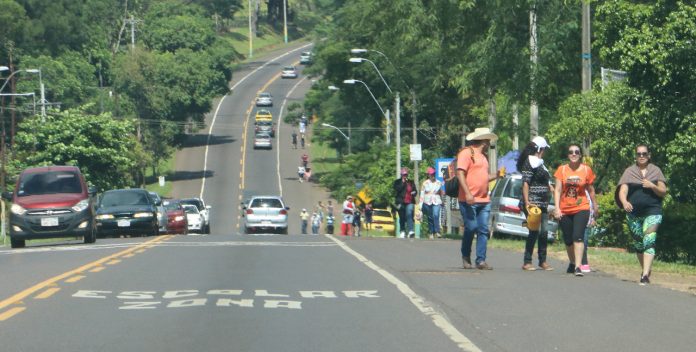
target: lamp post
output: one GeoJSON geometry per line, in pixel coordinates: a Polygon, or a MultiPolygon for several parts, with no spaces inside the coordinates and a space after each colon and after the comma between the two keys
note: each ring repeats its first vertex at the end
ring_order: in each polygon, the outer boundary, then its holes
{"type": "MultiPolygon", "coordinates": [[[[332,128],[338,131],[348,142],[348,154],[351,154],[351,141],[350,136],[346,135],[341,129],[337,127],[327,123],[322,123],[322,126],[332,128]]],[[[348,127],[348,132],[350,135],[350,124],[348,127]]]]}
{"type": "Polygon", "coordinates": [[[289,0],[283,0],[283,7],[284,31],[284,41],[287,45],[288,41],[287,20],[287,1],[289,0]]]}
{"type": "Polygon", "coordinates": [[[390,143],[390,122],[389,111],[385,111],[381,106],[371,91],[368,85],[364,82],[360,80],[351,79],[347,79],[342,82],[345,84],[350,84],[361,83],[367,90],[372,98],[379,108],[382,113],[385,117],[387,121],[387,137],[386,142],[388,146],[390,143]]]}

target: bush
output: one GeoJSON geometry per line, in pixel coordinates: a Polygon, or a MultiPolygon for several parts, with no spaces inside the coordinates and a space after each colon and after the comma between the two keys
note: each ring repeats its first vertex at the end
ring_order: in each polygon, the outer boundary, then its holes
{"type": "Polygon", "coordinates": [[[599,204],[600,215],[596,220],[597,228],[596,235],[590,238],[590,245],[604,247],[611,247],[628,248],[631,242],[631,238],[626,223],[626,214],[624,210],[617,207],[614,201],[614,192],[608,192],[603,194],[598,194],[596,198],[599,204]]]}
{"type": "Polygon", "coordinates": [[[682,262],[692,265],[696,265],[696,204],[674,203],[664,207],[663,214],[663,220],[658,230],[656,248],[656,252],[657,256],[660,260],[672,262],[682,262]]]}

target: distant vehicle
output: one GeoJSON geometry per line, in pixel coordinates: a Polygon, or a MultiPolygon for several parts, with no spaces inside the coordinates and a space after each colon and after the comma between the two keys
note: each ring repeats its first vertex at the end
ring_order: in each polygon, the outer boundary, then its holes
{"type": "Polygon", "coordinates": [[[254,144],[253,148],[256,149],[272,149],[272,138],[270,134],[266,132],[260,132],[255,134],[254,139],[254,144]]]}
{"type": "Polygon", "coordinates": [[[312,54],[311,52],[302,52],[300,55],[300,64],[305,65],[310,65],[313,63],[312,54]]]}
{"type": "Polygon", "coordinates": [[[188,204],[195,205],[198,209],[200,213],[203,217],[204,222],[203,229],[203,233],[210,234],[210,209],[213,208],[209,205],[206,205],[203,199],[198,197],[194,198],[189,198],[181,199],[181,204],[188,204]]]}
{"type": "Polygon", "coordinates": [[[258,121],[272,121],[272,115],[270,111],[265,109],[259,109],[256,114],[255,116],[255,120],[258,121]]]}
{"type": "Polygon", "coordinates": [[[294,66],[285,66],[282,70],[281,74],[281,78],[297,78],[298,76],[296,69],[294,66]]]}
{"type": "Polygon", "coordinates": [[[162,200],[160,196],[155,192],[149,192],[150,195],[155,203],[158,204],[157,209],[157,213],[158,229],[160,234],[164,234],[167,233],[167,223],[168,221],[166,211],[162,204],[162,200]]]}
{"type": "MultiPolygon", "coordinates": [[[[519,206],[519,201],[522,190],[522,174],[510,174],[497,181],[495,186],[491,193],[491,207],[489,229],[493,234],[498,233],[524,237],[528,237],[528,229],[522,224],[526,219],[519,206]]],[[[547,225],[547,235],[549,240],[554,241],[558,227],[558,223],[550,216],[547,225]]],[[[553,204],[553,194],[551,191],[548,212],[551,214],[555,208],[553,204]]]]}
{"type": "Polygon", "coordinates": [[[266,133],[270,134],[271,137],[275,137],[275,126],[273,122],[265,120],[255,121],[255,132],[258,133],[266,133]]]}
{"type": "Polygon", "coordinates": [[[188,223],[186,214],[182,205],[179,200],[166,200],[163,202],[166,212],[168,221],[167,222],[167,229],[168,233],[173,234],[179,234],[188,235],[188,223]]]}
{"type": "Polygon", "coordinates": [[[290,208],[285,205],[281,197],[277,196],[254,196],[245,203],[242,203],[242,209],[244,220],[244,227],[245,233],[249,234],[261,230],[269,230],[278,232],[284,234],[288,234],[288,211],[290,208]]]}
{"type": "Polygon", "coordinates": [[[375,229],[387,232],[387,233],[394,234],[395,232],[395,228],[394,217],[392,213],[389,209],[384,209],[376,208],[373,209],[372,222],[372,229],[375,229]]]}
{"type": "Polygon", "coordinates": [[[101,196],[96,212],[96,219],[97,235],[102,236],[139,235],[154,236],[159,233],[157,219],[157,208],[158,204],[152,199],[148,191],[143,189],[119,189],[104,192],[101,196]]]}
{"type": "Polygon", "coordinates": [[[20,174],[14,192],[2,192],[2,198],[13,203],[10,209],[9,235],[12,249],[25,247],[25,241],[31,239],[77,237],[83,237],[84,243],[95,243],[96,237],[94,218],[94,198],[97,190],[93,187],[88,187],[84,177],[77,166],[49,166],[26,169],[20,174]]]}
{"type": "Polygon", "coordinates": [[[189,204],[183,204],[183,208],[186,214],[187,221],[188,225],[188,232],[203,232],[204,224],[204,219],[202,215],[196,206],[189,204]]]}
{"type": "Polygon", "coordinates": [[[265,106],[272,107],[273,105],[272,97],[270,93],[266,92],[262,92],[261,94],[260,92],[256,98],[256,106],[265,106]]]}

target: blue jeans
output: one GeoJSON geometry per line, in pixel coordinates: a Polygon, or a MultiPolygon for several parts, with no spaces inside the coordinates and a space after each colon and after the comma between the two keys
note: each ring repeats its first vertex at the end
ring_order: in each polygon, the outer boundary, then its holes
{"type": "Polygon", "coordinates": [[[408,204],[401,204],[398,211],[399,213],[399,219],[400,231],[407,233],[414,232],[414,203],[408,204]]]}
{"type": "Polygon", "coordinates": [[[477,234],[476,251],[476,257],[475,264],[478,265],[486,260],[487,241],[489,236],[489,231],[488,224],[490,212],[490,203],[477,203],[473,205],[469,205],[465,202],[460,201],[459,205],[465,228],[461,246],[461,253],[463,257],[470,258],[474,234],[477,234]]]}
{"type": "Polygon", "coordinates": [[[436,233],[440,233],[440,215],[441,205],[437,204],[438,205],[432,205],[424,204],[422,209],[427,218],[429,227],[429,232],[431,235],[436,233]]]}

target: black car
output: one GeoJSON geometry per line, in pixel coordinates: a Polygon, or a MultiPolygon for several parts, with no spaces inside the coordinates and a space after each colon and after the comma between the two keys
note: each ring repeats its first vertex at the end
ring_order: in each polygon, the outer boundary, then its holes
{"type": "Polygon", "coordinates": [[[161,204],[152,199],[147,190],[141,189],[121,189],[107,191],[102,194],[99,201],[96,212],[96,217],[97,235],[102,236],[135,235],[158,235],[157,207],[161,204]]]}

